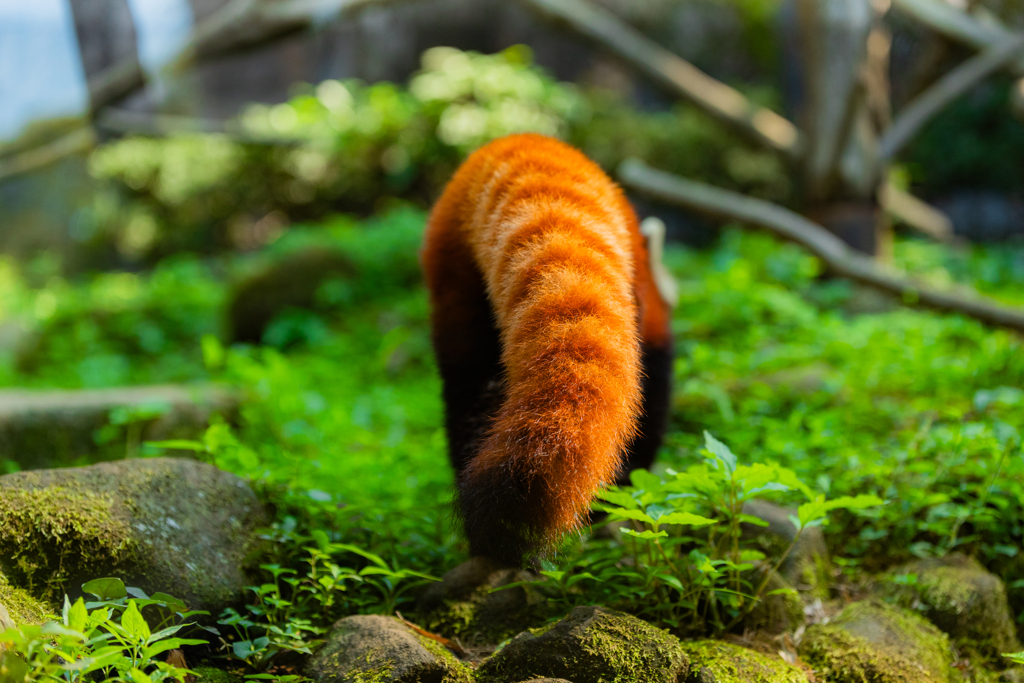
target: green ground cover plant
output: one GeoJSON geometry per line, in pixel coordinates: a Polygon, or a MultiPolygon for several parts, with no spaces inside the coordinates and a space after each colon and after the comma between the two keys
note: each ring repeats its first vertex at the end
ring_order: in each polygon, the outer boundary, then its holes
{"type": "MultiPolygon", "coordinates": [[[[727,627],[762,588],[746,565],[765,567],[765,558],[700,540],[709,564],[697,564],[691,555],[701,527],[668,527],[672,538],[661,537],[660,514],[690,513],[712,521],[725,539],[737,518],[736,502],[719,499],[730,487],[676,491],[712,477],[705,429],[742,456],[739,472],[769,474],[778,487],[756,492],[785,504],[811,504],[822,496],[841,503],[828,512],[831,550],[851,575],[910,558],[966,550],[993,564],[1018,553],[1024,520],[1020,442],[1024,358],[1019,337],[960,317],[917,311],[891,301],[883,312],[856,313],[859,291],[845,281],[821,280],[817,261],[798,248],[737,230],[727,230],[716,248],[704,252],[672,246],[666,260],[681,283],[682,298],[674,316],[677,350],[673,425],[655,471],[602,503],[622,516],[639,516],[635,533],[617,544],[586,536],[571,541],[546,569],[551,587],[564,602],[614,600],[617,586],[636,595],[632,608],[658,623],[701,629],[711,632],[727,627]],[[658,612],[665,590],[687,596],[679,613],[658,612]],[[642,558],[646,573],[615,575],[619,558],[642,558]],[[695,498],[683,509],[674,497],[679,492],[695,498]]],[[[256,641],[273,625],[307,627],[298,640],[315,640],[318,630],[344,614],[407,608],[417,586],[457,564],[466,552],[451,518],[451,475],[445,454],[439,383],[429,348],[426,297],[419,280],[416,256],[425,217],[420,210],[404,207],[363,222],[337,217],[315,226],[291,229],[261,253],[203,260],[178,257],[166,268],[194,275],[184,298],[196,314],[186,327],[174,298],[166,295],[166,269],[134,276],[117,325],[96,324],[92,343],[117,355],[126,372],[106,380],[156,381],[166,377],[163,357],[124,346],[121,331],[146,320],[161,331],[172,352],[189,359],[184,378],[230,382],[248,393],[238,426],[216,421],[200,441],[171,444],[248,478],[277,509],[265,586],[254,588],[252,611],[235,615],[251,624],[236,640],[252,644],[246,659],[257,663],[256,641]],[[267,330],[266,344],[228,346],[216,336],[232,274],[246,273],[263,260],[316,244],[343,250],[356,266],[356,275],[324,283],[312,309],[286,311],[267,330]]],[[[53,279],[33,289],[8,265],[9,309],[34,317],[42,349],[57,349],[70,330],[93,323],[110,304],[105,274],[79,283],[53,279]]],[[[928,277],[983,286],[993,295],[1012,302],[1020,296],[1019,251],[978,248],[956,254],[916,242],[900,241],[896,264],[928,277]]],[[[8,384],[90,386],[77,362],[45,350],[42,372],[6,366],[8,384]]],[[[164,452],[151,444],[142,455],[164,452]]]]}
{"type": "Polygon", "coordinates": [[[115,683],[156,683],[162,681],[184,681],[191,671],[156,658],[161,655],[184,646],[206,644],[207,640],[180,637],[178,633],[186,633],[194,624],[186,620],[205,613],[188,611],[180,600],[164,594],[147,595],[138,589],[128,588],[118,579],[100,579],[85,584],[82,589],[97,599],[87,602],[81,597],[72,604],[65,595],[61,617],[41,626],[23,625],[0,633],[0,660],[0,680],[12,682],[26,680],[71,683],[93,680],[98,676],[115,683]]]}

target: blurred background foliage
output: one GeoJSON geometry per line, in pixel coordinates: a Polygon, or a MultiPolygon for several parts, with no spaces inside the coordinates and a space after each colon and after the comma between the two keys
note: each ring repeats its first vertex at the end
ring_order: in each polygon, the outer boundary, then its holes
{"type": "Polygon", "coordinates": [[[92,154],[88,166],[93,177],[106,182],[86,213],[78,218],[84,249],[115,250],[128,261],[153,262],[173,252],[255,248],[277,236],[290,220],[308,220],[337,210],[366,215],[399,198],[427,207],[466,153],[488,140],[516,131],[532,131],[567,139],[611,171],[625,156],[640,156],[663,168],[773,200],[785,200],[791,187],[779,158],[745,143],[685,105],[660,113],[642,113],[612,94],[558,82],[531,64],[529,49],[518,46],[494,56],[437,47],[424,53],[422,70],[405,86],[334,81],[296,88],[302,93],[279,105],[251,105],[229,126],[230,134],[181,133],[164,138],[130,137],[103,145],[92,154]]]}

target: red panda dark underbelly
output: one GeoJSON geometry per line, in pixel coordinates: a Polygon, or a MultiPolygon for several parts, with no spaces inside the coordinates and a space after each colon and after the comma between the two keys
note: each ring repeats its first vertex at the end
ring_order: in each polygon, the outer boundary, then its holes
{"type": "Polygon", "coordinates": [[[561,537],[584,523],[594,493],[632,468],[649,466],[662,439],[667,413],[672,351],[667,309],[652,281],[647,251],[634,213],[620,189],[584,154],[554,139],[528,133],[499,139],[474,152],[458,170],[431,212],[422,257],[431,304],[432,338],[443,382],[450,456],[457,473],[459,513],[473,552],[517,566],[525,554],[550,551],[561,537]]]}

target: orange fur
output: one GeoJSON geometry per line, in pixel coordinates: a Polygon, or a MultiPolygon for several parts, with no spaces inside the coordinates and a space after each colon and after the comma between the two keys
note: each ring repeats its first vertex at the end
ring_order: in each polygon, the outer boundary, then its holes
{"type": "Polygon", "coordinates": [[[635,215],[619,188],[581,152],[553,139],[527,133],[499,139],[474,152],[453,177],[430,216],[422,258],[431,299],[434,342],[451,401],[459,387],[479,384],[477,368],[487,368],[488,335],[496,336],[501,372],[488,388],[482,385],[473,391],[500,393],[469,454],[452,456],[459,469],[459,505],[473,552],[517,563],[523,552],[549,549],[562,535],[580,527],[595,491],[616,479],[625,447],[636,434],[641,401],[641,342],[668,345],[668,311],[656,294],[635,215]]]}

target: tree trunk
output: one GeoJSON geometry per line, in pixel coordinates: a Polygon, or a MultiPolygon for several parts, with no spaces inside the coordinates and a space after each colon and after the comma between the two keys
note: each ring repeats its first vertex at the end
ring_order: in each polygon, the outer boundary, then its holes
{"type": "Polygon", "coordinates": [[[118,101],[140,87],[146,81],[138,56],[135,26],[126,0],[69,0],[84,72],[88,83],[91,112],[118,101]]]}
{"type": "Polygon", "coordinates": [[[878,151],[879,132],[888,122],[888,36],[881,28],[870,0],[797,0],[798,22],[803,53],[804,107],[801,118],[806,137],[807,150],[802,169],[802,191],[807,213],[858,251],[874,255],[885,254],[888,242],[888,221],[878,207],[877,191],[884,174],[878,151]]]}

